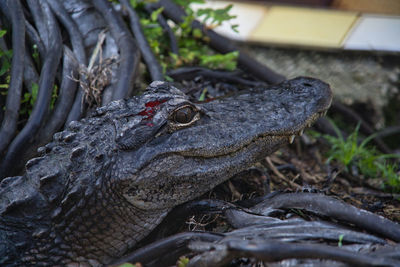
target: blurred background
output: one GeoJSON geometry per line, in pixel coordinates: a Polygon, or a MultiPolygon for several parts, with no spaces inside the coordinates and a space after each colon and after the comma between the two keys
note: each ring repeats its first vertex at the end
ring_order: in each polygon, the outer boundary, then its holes
{"type": "Polygon", "coordinates": [[[290,78],[301,75],[317,77],[330,83],[334,91],[336,99],[366,114],[365,118],[378,129],[388,125],[398,125],[400,121],[399,77],[400,73],[400,0],[286,0],[266,1],[262,0],[254,1],[212,1],[208,0],[207,5],[214,8],[222,8],[233,3],[231,14],[237,16],[229,22],[215,28],[216,31],[239,42],[249,53],[276,71],[290,78]],[[237,32],[231,30],[232,24],[237,25],[237,32]]]}

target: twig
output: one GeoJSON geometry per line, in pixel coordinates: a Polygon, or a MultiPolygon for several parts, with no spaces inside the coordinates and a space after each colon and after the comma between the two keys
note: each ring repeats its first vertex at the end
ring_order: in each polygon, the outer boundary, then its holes
{"type": "Polygon", "coordinates": [[[7,3],[10,9],[12,26],[12,43],[13,53],[11,69],[11,79],[6,102],[6,108],[0,131],[0,154],[5,150],[15,133],[17,125],[18,115],[19,115],[20,101],[22,90],[23,75],[24,69],[25,45],[25,21],[22,7],[19,0],[9,0],[7,3]]]}
{"type": "MultiPolygon", "coordinates": [[[[200,240],[206,242],[213,242],[221,239],[224,236],[221,234],[210,233],[204,232],[185,232],[155,242],[143,247],[128,255],[113,264],[112,266],[118,266],[125,262],[131,262],[133,263],[140,262],[144,264],[154,261],[158,259],[158,263],[161,264],[160,260],[165,259],[161,262],[165,266],[167,266],[175,263],[177,258],[181,255],[191,251],[187,246],[189,242],[200,240]],[[172,264],[168,264],[171,260],[172,264]],[[165,261],[167,258],[167,262],[165,261]]],[[[156,264],[151,266],[157,266],[156,264]]]]}
{"type": "Polygon", "coordinates": [[[45,127],[43,127],[39,133],[38,143],[41,145],[50,141],[53,134],[57,131],[61,129],[64,124],[69,111],[73,103],[77,86],[77,82],[70,78],[71,76],[73,77],[77,75],[77,71],[79,64],[74,54],[68,47],[64,46],[63,67],[62,76],[62,80],[58,97],[54,110],[50,119],[46,123],[45,127]]]}
{"type": "MultiPolygon", "coordinates": [[[[28,1],[27,3],[29,7],[30,13],[32,16],[41,41],[42,41],[44,46],[47,51],[49,48],[50,42],[53,40],[50,40],[50,35],[47,23],[45,17],[44,11],[42,8],[42,3],[38,0],[31,0],[33,1],[28,1]]],[[[45,52],[44,54],[41,55],[45,55],[45,52]]]]}
{"type": "Polygon", "coordinates": [[[240,77],[241,72],[236,71],[234,72],[214,70],[209,69],[201,67],[184,67],[176,69],[167,72],[167,75],[178,81],[187,80],[191,80],[196,77],[201,76],[220,81],[224,81],[254,87],[265,85],[264,83],[245,79],[240,77]]]}
{"type": "Polygon", "coordinates": [[[286,209],[304,209],[334,219],[352,224],[364,230],[367,230],[398,242],[400,241],[400,225],[385,218],[364,210],[357,208],[337,199],[320,194],[310,193],[287,193],[285,194],[278,194],[263,202],[257,205],[261,209],[267,207],[279,209],[285,208],[286,209]]]}
{"type": "Polygon", "coordinates": [[[103,61],[103,57],[102,46],[105,40],[106,36],[106,31],[104,30],[99,33],[97,43],[90,58],[88,68],[83,65],[79,66],[79,78],[68,76],[73,80],[79,83],[80,87],[84,92],[84,102],[91,107],[95,105],[100,106],[102,93],[105,87],[110,83],[112,75],[112,70],[110,66],[116,63],[115,56],[108,58],[103,61]],[[97,64],[94,63],[98,60],[97,64]]]}
{"type": "Polygon", "coordinates": [[[272,171],[275,175],[277,175],[280,179],[284,181],[293,188],[294,188],[298,190],[302,190],[302,187],[288,179],[281,173],[278,170],[274,165],[271,160],[270,157],[266,157],[266,161],[268,165],[268,166],[272,171]]]}
{"type": "Polygon", "coordinates": [[[110,27],[110,31],[113,37],[116,41],[119,48],[121,61],[116,76],[117,82],[112,96],[112,100],[117,100],[128,96],[128,95],[132,90],[140,58],[140,52],[136,44],[124,22],[117,12],[112,7],[108,1],[104,0],[94,0],[93,3],[95,7],[102,15],[110,27]]]}
{"type": "MultiPolygon", "coordinates": [[[[177,55],[179,54],[179,50],[177,40],[175,35],[171,28],[162,14],[158,14],[157,19],[158,22],[163,29],[167,34],[169,38],[170,42],[170,46],[171,52],[177,55]]],[[[157,8],[157,7],[150,3],[145,5],[145,8],[149,15],[150,14],[157,8]]]]}
{"type": "Polygon", "coordinates": [[[380,138],[389,136],[394,135],[400,135],[400,125],[396,125],[398,126],[390,126],[385,128],[381,130],[376,133],[376,137],[380,137],[380,138]]]}
{"type": "Polygon", "coordinates": [[[243,257],[254,257],[260,260],[270,262],[274,262],[283,260],[296,258],[297,259],[327,259],[347,263],[353,266],[385,266],[392,263],[391,259],[386,259],[349,251],[335,247],[321,244],[294,244],[269,240],[258,244],[251,243],[251,241],[236,242],[231,242],[228,244],[228,248],[239,253],[243,257]]]}
{"type": "Polygon", "coordinates": [[[27,49],[25,49],[24,66],[24,84],[30,93],[32,93],[32,88],[33,84],[38,84],[39,78],[39,76],[36,70],[34,63],[30,54],[27,49]]]}
{"type": "Polygon", "coordinates": [[[46,21],[49,42],[46,48],[46,55],[40,76],[38,96],[31,114],[28,121],[22,130],[14,139],[10,145],[6,155],[0,167],[0,179],[14,174],[24,161],[24,151],[30,151],[29,147],[31,142],[44,120],[48,110],[56,74],[58,64],[62,53],[61,36],[57,23],[50,9],[47,5],[47,2],[40,2],[39,6],[45,18],[40,18],[46,21]]]}
{"type": "Polygon", "coordinates": [[[25,26],[28,39],[28,40],[31,44],[32,45],[36,45],[40,58],[41,61],[44,61],[44,57],[46,53],[46,49],[39,35],[36,30],[29,22],[25,20],[25,26]]]}
{"type": "Polygon", "coordinates": [[[56,16],[60,21],[68,33],[73,50],[76,58],[79,64],[87,65],[87,59],[82,35],[78,27],[75,22],[70,16],[63,6],[60,1],[56,0],[48,0],[49,5],[56,16]]]}
{"type": "Polygon", "coordinates": [[[153,81],[160,80],[158,81],[163,81],[164,77],[161,66],[157,60],[142,30],[139,18],[135,11],[127,0],[122,0],[123,7],[128,11],[130,21],[130,25],[138,45],[144,60],[145,61],[151,77],[153,81]]]}

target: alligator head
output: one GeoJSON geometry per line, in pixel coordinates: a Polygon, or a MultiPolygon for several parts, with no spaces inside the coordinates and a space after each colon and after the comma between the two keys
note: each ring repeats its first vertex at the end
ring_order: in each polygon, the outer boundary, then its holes
{"type": "Polygon", "coordinates": [[[78,122],[73,122],[66,131],[56,134],[52,143],[40,149],[42,156],[27,162],[27,170],[25,176],[6,178],[0,186],[0,238],[7,237],[5,241],[0,241],[0,257],[5,256],[4,262],[64,264],[81,263],[96,265],[106,264],[123,254],[151,231],[174,206],[197,197],[289,142],[305,128],[326,112],[331,102],[331,90],[325,82],[310,78],[297,78],[266,89],[255,89],[226,97],[203,102],[193,103],[179,90],[165,82],[153,82],[144,95],[127,100],[116,101],[98,109],[92,117],[78,122]]]}

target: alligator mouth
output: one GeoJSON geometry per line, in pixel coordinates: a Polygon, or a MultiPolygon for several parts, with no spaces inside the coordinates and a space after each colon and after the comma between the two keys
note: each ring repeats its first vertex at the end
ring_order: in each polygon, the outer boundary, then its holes
{"type": "Polygon", "coordinates": [[[245,150],[253,144],[261,141],[268,138],[280,139],[284,141],[285,137],[289,144],[293,143],[296,136],[303,136],[304,131],[307,127],[311,127],[312,125],[317,119],[326,115],[328,109],[324,110],[316,113],[311,116],[305,121],[299,124],[303,125],[295,129],[289,131],[283,134],[280,132],[276,132],[261,134],[253,138],[247,142],[238,147],[234,147],[231,149],[228,147],[224,147],[220,152],[210,153],[211,154],[203,153],[199,153],[197,150],[194,154],[190,151],[176,152],[174,153],[180,155],[187,157],[208,158],[226,157],[231,156],[245,150]]]}
{"type": "Polygon", "coordinates": [[[287,136],[288,138],[289,143],[292,144],[296,136],[302,136],[304,132],[305,129],[311,127],[314,122],[319,118],[325,116],[327,112],[327,108],[326,110],[318,112],[306,120],[302,125],[306,125],[298,129],[294,130],[290,133],[292,134],[279,135],[282,136],[287,136]]]}

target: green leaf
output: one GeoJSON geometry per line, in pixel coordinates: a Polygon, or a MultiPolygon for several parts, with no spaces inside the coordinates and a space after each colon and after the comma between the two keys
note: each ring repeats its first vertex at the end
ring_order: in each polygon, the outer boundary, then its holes
{"type": "Polygon", "coordinates": [[[33,51],[32,53],[32,57],[38,66],[40,63],[40,61],[38,49],[36,44],[35,43],[32,47],[33,51]]]}
{"type": "Polygon", "coordinates": [[[162,7],[159,8],[151,13],[151,19],[153,22],[157,21],[158,16],[161,12],[162,14],[162,12],[164,8],[162,7]]]}
{"type": "Polygon", "coordinates": [[[203,35],[201,30],[199,29],[193,29],[193,36],[194,38],[198,38],[198,39],[202,37],[203,35]]]}
{"type": "Polygon", "coordinates": [[[223,54],[208,55],[200,56],[200,65],[210,68],[215,69],[223,69],[232,70],[236,69],[237,63],[237,59],[239,55],[239,51],[235,51],[225,54],[221,55],[223,54]]]}
{"type": "Polygon", "coordinates": [[[187,266],[189,262],[189,258],[185,257],[186,256],[181,256],[178,261],[177,263],[177,267],[185,267],[187,266]]]}
{"type": "Polygon", "coordinates": [[[53,110],[55,105],[56,99],[57,101],[58,93],[58,86],[55,84],[54,83],[52,94],[50,105],[50,109],[53,110]]]}
{"type": "Polygon", "coordinates": [[[137,4],[137,0],[130,0],[130,5],[134,8],[136,8],[138,3],[137,4]]]}
{"type": "Polygon", "coordinates": [[[136,264],[127,263],[123,263],[123,264],[118,265],[118,267],[136,267],[136,264]]]}
{"type": "Polygon", "coordinates": [[[338,247],[342,247],[342,243],[344,236],[343,234],[340,234],[338,240],[338,247]]]}
{"type": "Polygon", "coordinates": [[[30,99],[30,103],[32,107],[33,107],[36,101],[38,93],[39,88],[38,84],[34,83],[32,85],[32,90],[30,99]]]}
{"type": "Polygon", "coordinates": [[[400,173],[398,161],[399,161],[400,155],[394,154],[381,154],[373,147],[367,147],[367,144],[377,135],[375,134],[371,135],[363,140],[359,145],[358,142],[358,133],[360,125],[359,123],[354,131],[348,136],[346,140],[344,139],[336,125],[331,121],[332,125],[337,133],[339,137],[335,137],[324,135],[322,136],[331,144],[331,148],[328,153],[329,158],[328,158],[327,162],[334,160],[342,164],[346,170],[349,165],[357,166],[360,172],[366,177],[374,178],[383,177],[384,182],[391,191],[400,192],[400,173]],[[388,159],[394,160],[395,163],[389,163],[388,159]]]}
{"type": "Polygon", "coordinates": [[[169,82],[173,82],[175,80],[173,78],[167,75],[164,75],[165,80],[169,82]]]}
{"type": "Polygon", "coordinates": [[[190,4],[195,3],[199,4],[203,4],[206,2],[203,0],[174,0],[172,1],[176,3],[176,4],[181,6],[185,8],[189,7],[190,4]]]}
{"type": "Polygon", "coordinates": [[[0,38],[1,38],[8,32],[6,30],[0,30],[0,38]]]}
{"type": "Polygon", "coordinates": [[[232,27],[231,28],[234,32],[239,33],[238,28],[239,25],[235,24],[230,26],[232,27]]]}
{"type": "Polygon", "coordinates": [[[4,51],[0,49],[0,59],[2,64],[0,68],[0,76],[2,76],[9,71],[11,67],[12,53],[13,53],[11,49],[6,51],[4,51]]]}
{"type": "MultiPolygon", "coordinates": [[[[192,22],[194,21],[196,13],[191,9],[190,4],[195,3],[201,4],[206,1],[200,0],[174,0],[174,2],[182,6],[188,15],[183,18],[182,23],[173,25],[172,29],[175,35],[178,45],[179,55],[176,55],[170,52],[170,42],[169,38],[157,21],[157,17],[164,10],[158,9],[149,16],[144,9],[144,4],[151,0],[136,0],[131,2],[140,18],[140,22],[144,33],[152,50],[163,69],[164,74],[166,70],[184,66],[193,66],[200,65],[211,68],[218,69],[225,69],[232,70],[236,68],[237,58],[234,54],[228,54],[224,55],[218,54],[207,45],[207,37],[203,35],[202,30],[192,28],[192,22]]],[[[228,14],[232,7],[231,5],[218,10],[205,9],[205,15],[210,15],[209,20],[218,23],[234,17],[228,14]]],[[[233,24],[233,28],[238,27],[233,24]]]]}
{"type": "Polygon", "coordinates": [[[232,19],[238,17],[235,15],[230,15],[229,12],[232,9],[233,5],[231,4],[223,8],[219,9],[215,9],[209,8],[199,9],[196,14],[199,17],[203,17],[203,22],[205,23],[209,23],[214,24],[218,26],[222,24],[224,21],[228,21],[232,19]]]}
{"type": "Polygon", "coordinates": [[[198,101],[204,101],[205,99],[206,94],[207,92],[207,88],[204,88],[200,96],[199,97],[198,101]]]}

